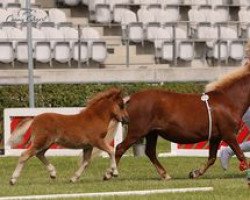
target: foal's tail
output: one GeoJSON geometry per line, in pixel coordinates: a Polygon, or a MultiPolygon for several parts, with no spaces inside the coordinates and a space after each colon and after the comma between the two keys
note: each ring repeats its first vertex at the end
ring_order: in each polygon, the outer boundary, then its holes
{"type": "MultiPolygon", "coordinates": [[[[107,135],[105,137],[105,141],[110,144],[114,141],[114,139],[116,131],[118,124],[119,123],[115,120],[111,120],[108,127],[107,135]]],[[[99,156],[102,152],[102,151],[96,148],[94,148],[92,154],[92,158],[99,156]]]]}
{"type": "MultiPolygon", "coordinates": [[[[107,134],[104,139],[107,143],[111,144],[114,140],[115,135],[118,124],[119,123],[115,120],[111,120],[109,124],[107,134]]],[[[101,150],[97,148],[93,148],[93,153],[92,151],[91,159],[92,159],[100,155],[101,155],[102,151],[101,150]]],[[[82,152],[80,155],[80,164],[82,161],[82,152]]]]}
{"type": "Polygon", "coordinates": [[[26,118],[21,121],[17,126],[15,130],[11,133],[11,136],[8,141],[8,144],[13,147],[14,146],[15,146],[21,143],[23,137],[27,130],[28,130],[34,119],[29,117],[30,118],[26,118]]]}

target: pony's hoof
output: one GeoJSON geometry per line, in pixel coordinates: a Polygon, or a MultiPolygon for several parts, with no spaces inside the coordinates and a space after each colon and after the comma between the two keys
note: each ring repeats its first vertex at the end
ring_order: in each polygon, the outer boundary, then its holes
{"type": "Polygon", "coordinates": [[[11,178],[9,182],[9,184],[13,186],[14,184],[15,186],[16,180],[16,179],[11,178]]]}
{"type": "Polygon", "coordinates": [[[200,171],[198,170],[194,170],[190,172],[189,175],[190,180],[191,179],[198,178],[200,175],[200,171]]]}
{"type": "Polygon", "coordinates": [[[119,174],[117,170],[114,170],[112,174],[113,177],[118,177],[119,174]]]}

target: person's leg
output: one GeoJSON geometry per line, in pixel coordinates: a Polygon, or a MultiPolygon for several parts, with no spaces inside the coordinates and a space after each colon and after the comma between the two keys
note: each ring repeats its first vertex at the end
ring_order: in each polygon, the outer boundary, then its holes
{"type": "MultiPolygon", "coordinates": [[[[220,155],[220,159],[221,165],[224,170],[227,170],[228,168],[229,160],[234,154],[233,150],[229,147],[225,147],[227,148],[222,149],[220,155]]],[[[241,142],[240,147],[243,152],[247,152],[250,151],[250,141],[247,141],[242,143],[241,142]]]]}

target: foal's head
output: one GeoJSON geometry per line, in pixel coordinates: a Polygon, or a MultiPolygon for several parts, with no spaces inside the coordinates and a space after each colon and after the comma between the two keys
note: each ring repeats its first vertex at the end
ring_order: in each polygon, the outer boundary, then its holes
{"type": "Polygon", "coordinates": [[[111,118],[123,123],[123,124],[127,124],[129,121],[129,117],[127,111],[126,111],[122,96],[122,92],[121,90],[116,88],[113,88],[97,94],[94,98],[89,101],[88,106],[89,107],[96,105],[100,105],[104,107],[109,108],[109,112],[111,112],[111,118]]]}

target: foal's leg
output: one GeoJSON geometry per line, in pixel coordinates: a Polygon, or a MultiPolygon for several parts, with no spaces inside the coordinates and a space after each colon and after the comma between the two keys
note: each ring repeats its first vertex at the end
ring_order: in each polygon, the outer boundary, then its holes
{"type": "Polygon", "coordinates": [[[34,150],[32,146],[31,148],[23,152],[20,157],[18,161],[18,163],[15,169],[15,170],[12,175],[10,180],[10,184],[13,185],[16,183],[18,177],[19,177],[22,170],[27,160],[35,155],[35,148],[34,150]]]}
{"type": "Polygon", "coordinates": [[[171,179],[171,178],[164,168],[160,163],[158,159],[157,160],[156,151],[156,147],[158,135],[157,133],[152,132],[146,136],[146,147],[145,152],[148,157],[155,167],[158,173],[163,180],[167,180],[171,179]]]}
{"type": "Polygon", "coordinates": [[[36,156],[46,167],[50,174],[50,177],[53,179],[57,178],[56,177],[56,170],[54,166],[48,161],[44,154],[45,154],[45,152],[49,149],[45,149],[41,151],[36,154],[36,156]]]}
{"type": "Polygon", "coordinates": [[[96,145],[96,147],[108,153],[108,154],[110,158],[110,166],[106,171],[105,176],[104,174],[103,180],[108,180],[112,178],[112,176],[118,176],[118,172],[115,160],[115,154],[114,147],[109,144],[105,140],[101,139],[101,141],[100,139],[96,145]]]}
{"type": "Polygon", "coordinates": [[[192,178],[197,178],[202,175],[206,172],[208,168],[214,164],[216,160],[218,148],[220,144],[221,140],[221,138],[212,138],[210,141],[209,146],[210,144],[209,149],[209,155],[207,163],[201,168],[197,170],[195,170],[191,172],[190,171],[189,177],[192,178]]]}
{"type": "Polygon", "coordinates": [[[88,165],[90,161],[93,149],[93,147],[90,147],[86,149],[83,149],[83,158],[79,169],[75,172],[74,176],[69,180],[74,183],[75,182],[79,179],[82,173],[84,172],[88,165]]]}

